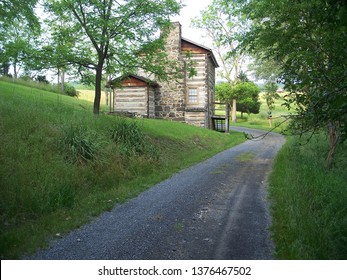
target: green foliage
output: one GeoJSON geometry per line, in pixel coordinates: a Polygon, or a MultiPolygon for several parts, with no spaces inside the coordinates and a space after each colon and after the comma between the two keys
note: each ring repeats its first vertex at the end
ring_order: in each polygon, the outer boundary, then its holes
{"type": "Polygon", "coordinates": [[[272,232],[276,247],[276,258],[281,259],[340,259],[345,260],[347,256],[347,211],[346,204],[347,200],[346,183],[347,179],[346,174],[347,163],[346,150],[346,143],[340,146],[337,153],[335,164],[329,172],[321,164],[328,149],[325,132],[314,136],[308,144],[306,134],[304,138],[294,137],[289,138],[275,160],[273,171],[269,180],[270,187],[271,209],[273,220],[272,232]]]}
{"type": "MultiPolygon", "coordinates": [[[[347,93],[347,55],[346,51],[347,31],[347,3],[343,0],[332,1],[316,0],[293,1],[287,0],[280,0],[275,2],[271,0],[253,0],[251,1],[242,1],[241,11],[248,19],[251,24],[249,30],[243,34],[243,47],[256,56],[276,62],[280,67],[279,77],[281,82],[285,84],[285,88],[290,92],[287,96],[285,102],[288,108],[295,108],[296,112],[294,116],[292,126],[294,133],[300,134],[310,131],[314,132],[322,128],[334,126],[340,140],[344,142],[347,138],[347,93]]],[[[241,3],[236,1],[223,1],[227,6],[232,2],[241,3]]],[[[337,147],[332,142],[331,151],[337,147]]]]}
{"type": "Polygon", "coordinates": [[[250,82],[250,81],[247,76],[247,74],[243,71],[241,70],[238,76],[237,75],[237,80],[242,83],[250,82]]]}
{"type": "Polygon", "coordinates": [[[268,83],[269,82],[276,82],[277,80],[280,76],[280,62],[274,60],[269,58],[270,57],[257,56],[248,66],[248,68],[253,74],[257,80],[264,80],[268,83]]]}
{"type": "Polygon", "coordinates": [[[102,76],[105,71],[107,75],[115,73],[135,73],[137,68],[141,67],[161,78],[167,77],[167,72],[169,61],[165,53],[157,50],[163,50],[163,38],[155,39],[155,34],[161,29],[167,28],[170,24],[170,16],[178,14],[182,4],[174,0],[149,1],[145,3],[141,0],[124,1],[120,2],[115,0],[99,1],[84,0],[80,1],[68,0],[64,1],[52,1],[47,3],[47,8],[51,13],[50,20],[64,23],[60,26],[55,26],[56,30],[55,34],[57,38],[69,36],[68,45],[61,44],[59,63],[63,65],[72,64],[76,66],[80,74],[89,77],[85,80],[90,82],[91,71],[95,73],[95,90],[94,113],[98,115],[100,108],[101,86],[102,76]]]}
{"type": "Polygon", "coordinates": [[[15,78],[20,67],[26,66],[31,52],[34,48],[35,36],[38,36],[40,29],[40,25],[38,20],[34,13],[34,10],[37,0],[30,0],[26,1],[14,0],[12,1],[4,0],[0,2],[0,59],[1,71],[3,75],[8,76],[9,66],[12,65],[14,70],[14,74],[15,78]]]}
{"type": "Polygon", "coordinates": [[[216,99],[217,99],[222,102],[231,102],[229,101],[233,98],[232,91],[232,86],[228,83],[218,83],[220,84],[216,84],[215,89],[216,99]]]}
{"type": "Polygon", "coordinates": [[[73,97],[77,97],[79,96],[79,92],[77,91],[75,87],[67,83],[64,83],[64,93],[69,96],[73,97]]]}
{"type": "Polygon", "coordinates": [[[255,114],[259,113],[260,107],[259,95],[260,91],[256,84],[252,82],[240,82],[242,83],[237,83],[232,89],[235,97],[236,95],[237,103],[237,111],[241,112],[242,113],[251,113],[255,114]]]}
{"type": "Polygon", "coordinates": [[[216,90],[216,98],[222,102],[230,103],[235,97],[237,101],[237,111],[244,113],[244,112],[249,113],[255,113],[253,114],[259,113],[260,107],[259,95],[260,91],[258,87],[252,82],[243,82],[245,83],[240,82],[232,86],[228,83],[223,83],[217,84],[215,88],[216,90]]]}
{"type": "Polygon", "coordinates": [[[36,78],[36,82],[37,81],[41,83],[49,84],[49,82],[46,77],[47,76],[42,75],[38,75],[36,78]]]}
{"type": "Polygon", "coordinates": [[[275,100],[280,98],[279,94],[277,92],[278,87],[276,83],[274,82],[270,82],[268,81],[265,85],[265,95],[266,103],[268,107],[269,110],[273,110],[275,108],[274,106],[275,100]]]}
{"type": "Polygon", "coordinates": [[[24,1],[18,0],[2,0],[0,3],[0,28],[4,26],[2,25],[9,26],[14,19],[20,19],[22,22],[27,23],[32,26],[38,24],[38,20],[35,16],[33,11],[38,0],[28,0],[24,1]]]}

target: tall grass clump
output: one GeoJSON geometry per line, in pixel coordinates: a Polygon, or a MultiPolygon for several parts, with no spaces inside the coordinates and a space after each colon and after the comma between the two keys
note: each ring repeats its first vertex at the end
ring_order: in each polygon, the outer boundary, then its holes
{"type": "Polygon", "coordinates": [[[154,147],[151,143],[150,138],[145,134],[143,130],[140,126],[138,122],[134,121],[130,121],[122,117],[118,117],[116,122],[114,122],[111,128],[111,137],[113,141],[117,143],[120,147],[121,152],[127,155],[135,154],[136,155],[143,155],[158,159],[159,155],[158,151],[154,147]]]}
{"type": "Polygon", "coordinates": [[[94,162],[98,159],[98,153],[101,148],[101,144],[98,142],[96,133],[93,133],[88,130],[80,125],[71,124],[63,129],[64,133],[61,143],[63,151],[67,160],[73,163],[94,162]]]}
{"type": "Polygon", "coordinates": [[[347,174],[347,144],[341,145],[336,155],[334,167],[330,170],[325,169],[324,160],[328,149],[326,135],[322,133],[314,136],[307,144],[303,138],[294,137],[290,138],[278,155],[275,162],[273,171],[270,177],[270,195],[272,203],[273,227],[272,226],[273,235],[276,245],[276,256],[280,259],[347,259],[347,194],[346,190],[347,174]]]}

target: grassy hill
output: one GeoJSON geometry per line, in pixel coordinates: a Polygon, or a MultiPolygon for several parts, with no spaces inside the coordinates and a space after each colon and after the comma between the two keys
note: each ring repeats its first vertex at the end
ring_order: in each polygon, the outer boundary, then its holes
{"type": "Polygon", "coordinates": [[[19,258],[25,254],[33,253],[37,248],[45,246],[51,238],[58,238],[70,230],[87,222],[94,216],[130,198],[181,169],[207,158],[218,152],[244,141],[243,135],[236,133],[228,135],[175,122],[145,119],[125,119],[104,114],[96,117],[92,114],[92,103],[63,95],[0,80],[0,193],[1,197],[0,208],[1,218],[0,249],[1,259],[19,258]]]}

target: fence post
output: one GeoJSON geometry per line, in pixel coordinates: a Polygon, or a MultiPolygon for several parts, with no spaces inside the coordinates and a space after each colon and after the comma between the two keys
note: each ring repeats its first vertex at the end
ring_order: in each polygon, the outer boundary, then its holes
{"type": "Polygon", "coordinates": [[[225,123],[225,133],[229,133],[229,127],[230,111],[230,104],[228,103],[226,103],[226,108],[225,123]]]}

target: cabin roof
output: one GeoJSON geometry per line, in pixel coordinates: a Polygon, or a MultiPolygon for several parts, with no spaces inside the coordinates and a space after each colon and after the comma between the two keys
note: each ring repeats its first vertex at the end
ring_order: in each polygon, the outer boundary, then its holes
{"type": "Polygon", "coordinates": [[[211,58],[216,68],[220,67],[213,53],[212,49],[209,48],[205,46],[190,40],[185,38],[181,38],[181,41],[187,43],[191,45],[193,45],[206,52],[211,58]]]}
{"type": "Polygon", "coordinates": [[[156,87],[160,85],[155,81],[153,81],[147,78],[133,74],[128,74],[116,78],[108,82],[108,86],[114,88],[112,87],[132,86],[145,86],[150,85],[148,86],[156,87]]]}

